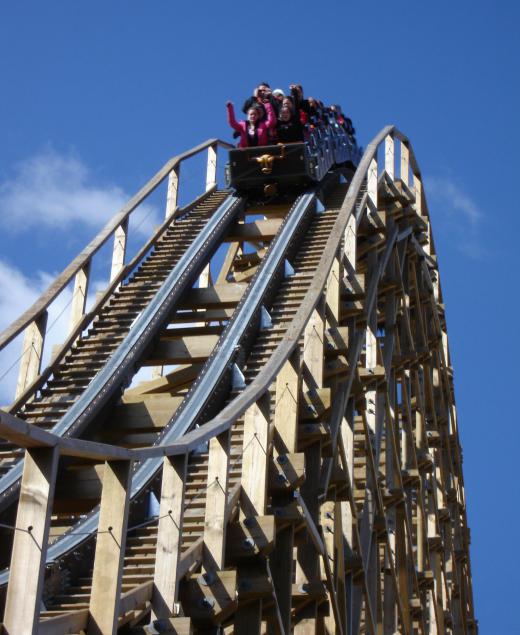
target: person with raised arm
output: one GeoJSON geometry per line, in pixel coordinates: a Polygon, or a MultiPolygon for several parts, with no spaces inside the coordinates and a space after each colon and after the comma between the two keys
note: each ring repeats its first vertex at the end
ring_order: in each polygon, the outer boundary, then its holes
{"type": "Polygon", "coordinates": [[[227,101],[228,124],[241,136],[237,147],[243,148],[260,146],[269,144],[271,140],[271,135],[276,125],[276,118],[274,110],[269,102],[265,102],[264,106],[266,113],[266,119],[262,121],[260,109],[256,106],[251,106],[247,111],[247,120],[236,121],[233,102],[227,101]]]}

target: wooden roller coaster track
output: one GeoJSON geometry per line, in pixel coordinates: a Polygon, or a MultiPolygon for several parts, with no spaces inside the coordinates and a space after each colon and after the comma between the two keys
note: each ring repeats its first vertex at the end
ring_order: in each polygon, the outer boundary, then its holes
{"type": "Polygon", "coordinates": [[[47,292],[0,337],[0,351],[23,336],[16,395],[12,405],[0,411],[0,499],[2,631],[10,635],[76,633],[325,633],[383,635],[476,634],[461,454],[445,316],[437,260],[420,171],[407,137],[388,126],[370,142],[356,171],[336,168],[316,187],[283,202],[259,204],[217,187],[217,148],[230,146],[213,139],[169,161],[53,283],[47,292]],[[127,261],[129,217],[162,182],[167,182],[166,217],[150,239],[127,261]],[[70,332],[42,369],[49,307],[72,286],[70,332]],[[186,207],[177,207],[181,163],[207,149],[206,191],[186,207]],[[109,284],[86,311],[93,257],[111,237],[114,241],[109,284]],[[151,366],[151,379],[137,372],[151,366]]]}

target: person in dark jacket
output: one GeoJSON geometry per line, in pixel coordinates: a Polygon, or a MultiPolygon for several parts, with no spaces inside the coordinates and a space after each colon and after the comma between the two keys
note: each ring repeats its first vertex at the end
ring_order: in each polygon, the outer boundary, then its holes
{"type": "Polygon", "coordinates": [[[272,94],[269,84],[264,82],[258,85],[255,89],[252,96],[245,100],[242,110],[246,114],[251,107],[252,106],[257,106],[261,109],[262,115],[261,121],[267,118],[267,114],[265,107],[265,103],[270,103],[276,114],[279,109],[279,102],[272,94]]]}
{"type": "Polygon", "coordinates": [[[277,134],[277,141],[280,143],[284,143],[303,142],[303,127],[298,116],[296,118],[291,110],[288,106],[282,106],[279,114],[276,128],[277,134]]]}

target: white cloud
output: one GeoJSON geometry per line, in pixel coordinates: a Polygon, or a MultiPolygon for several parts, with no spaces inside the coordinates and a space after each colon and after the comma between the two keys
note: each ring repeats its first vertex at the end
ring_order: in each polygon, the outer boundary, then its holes
{"type": "MultiPolygon", "coordinates": [[[[18,232],[29,230],[35,226],[46,226],[50,228],[68,230],[71,225],[79,223],[100,229],[131,197],[116,185],[99,186],[93,183],[93,178],[88,168],[78,157],[71,155],[65,156],[53,150],[47,150],[22,162],[15,167],[12,177],[0,184],[0,221],[5,227],[18,232]]],[[[137,223],[146,218],[139,226],[138,232],[148,234],[153,226],[157,224],[157,214],[153,207],[145,203],[135,212],[137,223]]]]}
{"type": "Polygon", "coordinates": [[[451,178],[443,176],[444,177],[427,177],[425,180],[426,194],[430,203],[430,210],[435,230],[438,226],[436,220],[441,225],[440,229],[450,232],[452,236],[456,241],[458,249],[470,258],[479,259],[484,255],[484,249],[479,237],[480,224],[483,217],[483,213],[478,205],[459,183],[451,178]]]}

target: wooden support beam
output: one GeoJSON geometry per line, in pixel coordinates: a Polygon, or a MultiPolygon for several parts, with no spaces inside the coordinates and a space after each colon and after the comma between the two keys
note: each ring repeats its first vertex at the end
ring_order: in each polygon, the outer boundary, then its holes
{"type": "Polygon", "coordinates": [[[170,171],[168,176],[167,197],[165,211],[165,218],[170,218],[177,208],[179,186],[179,182],[181,165],[179,164],[170,171]]]}
{"type": "MultiPolygon", "coordinates": [[[[324,384],[324,361],[325,297],[323,297],[317,308],[313,311],[304,331],[303,352],[303,383],[307,388],[316,390],[322,388],[324,384]]],[[[308,525],[314,527],[319,523],[319,480],[321,468],[321,444],[319,439],[305,448],[305,460],[306,480],[301,489],[301,501],[306,507],[306,518],[308,525]]],[[[301,585],[314,582],[319,578],[319,571],[318,553],[312,547],[313,536],[307,532],[305,542],[297,547],[296,583],[301,585]]],[[[314,601],[308,603],[297,615],[294,629],[295,635],[305,635],[310,627],[316,631],[317,605],[314,601]]]]}
{"type": "Polygon", "coordinates": [[[90,272],[90,261],[78,271],[75,277],[71,307],[69,333],[73,332],[84,315],[89,284],[90,272]]]}
{"type": "Polygon", "coordinates": [[[211,439],[209,447],[208,469],[204,526],[204,549],[203,562],[205,571],[212,573],[217,570],[224,568],[226,536],[226,510],[229,470],[230,432],[226,431],[218,436],[211,439]]]}
{"type": "Polygon", "coordinates": [[[128,233],[128,218],[126,218],[117,228],[114,233],[114,243],[111,268],[110,281],[114,280],[123,268],[125,263],[125,259],[128,233]]]}
{"type": "Polygon", "coordinates": [[[395,169],[395,161],[394,140],[391,135],[387,135],[385,139],[385,146],[384,144],[385,152],[385,170],[389,176],[392,180],[394,179],[395,169]]]}
{"type": "Polygon", "coordinates": [[[228,276],[232,267],[234,261],[240,249],[241,242],[235,241],[229,244],[227,251],[215,284],[218,285],[224,285],[228,280],[228,276]]]}
{"type": "Polygon", "coordinates": [[[88,635],[110,635],[115,631],[119,613],[122,572],[126,541],[132,461],[107,461],[105,465],[99,519],[89,611],[88,635]]]}
{"type": "Polygon", "coordinates": [[[152,601],[152,619],[174,617],[174,605],[177,600],[178,586],[179,581],[178,572],[184,511],[184,498],[187,464],[187,455],[164,457],[157,540],[152,601]]]}
{"type": "MultiPolygon", "coordinates": [[[[283,366],[276,380],[274,423],[273,443],[275,456],[297,452],[297,435],[300,383],[299,353],[297,349],[288,361],[283,366]]],[[[291,632],[291,621],[293,561],[294,529],[292,523],[277,533],[275,550],[270,560],[275,591],[285,634],[291,632]]],[[[272,496],[272,507],[283,509],[292,504],[292,494],[280,494],[272,496]]]]}
{"type": "Polygon", "coordinates": [[[297,435],[298,413],[300,386],[299,356],[296,352],[284,365],[277,376],[276,383],[276,396],[274,422],[274,439],[275,453],[280,454],[285,454],[297,452],[297,435]]]}
{"type": "Polygon", "coordinates": [[[186,297],[181,300],[179,308],[205,308],[225,306],[234,306],[239,302],[247,286],[245,283],[227,283],[229,284],[217,285],[212,287],[199,289],[192,289],[186,295],[186,297]]]}
{"type": "Polygon", "coordinates": [[[216,185],[217,181],[217,144],[208,146],[207,160],[206,183],[205,187],[206,191],[210,190],[216,185]]]}
{"type": "Polygon", "coordinates": [[[252,242],[271,240],[276,234],[279,228],[282,223],[282,219],[271,219],[267,220],[260,220],[244,223],[235,223],[230,229],[224,240],[231,242],[242,241],[254,241],[252,242]]]}
{"type": "Polygon", "coordinates": [[[16,399],[25,392],[26,388],[34,382],[40,373],[42,356],[48,317],[48,312],[44,311],[40,316],[27,327],[24,334],[17,386],[15,396],[16,399]]]}
{"type": "Polygon", "coordinates": [[[400,178],[403,183],[407,186],[409,185],[409,168],[410,164],[409,153],[410,155],[408,146],[405,142],[401,141],[400,146],[400,178]]]}
{"type": "Polygon", "coordinates": [[[191,364],[203,362],[208,358],[219,339],[219,335],[199,335],[182,337],[175,340],[160,339],[148,357],[144,365],[169,364],[191,364]]]}
{"type": "Polygon", "coordinates": [[[11,565],[3,624],[3,632],[8,635],[27,634],[36,634],[38,630],[38,621],[41,603],[51,514],[59,456],[57,448],[33,448],[26,451],[11,558],[11,565]]]}
{"type": "Polygon", "coordinates": [[[258,401],[247,409],[244,418],[241,483],[242,487],[241,500],[241,517],[246,518],[251,516],[264,515],[267,501],[267,481],[271,442],[269,429],[270,413],[270,397],[267,393],[258,401]]]}

